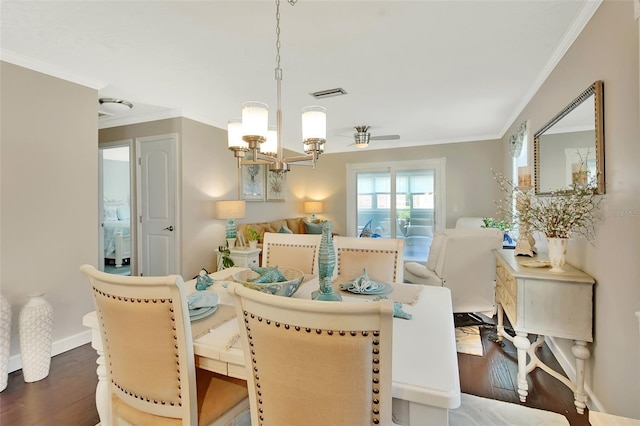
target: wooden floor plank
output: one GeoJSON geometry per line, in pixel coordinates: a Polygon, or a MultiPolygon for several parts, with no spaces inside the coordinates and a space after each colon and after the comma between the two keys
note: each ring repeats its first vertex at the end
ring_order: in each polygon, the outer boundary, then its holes
{"type": "MultiPolygon", "coordinates": [[[[67,425],[80,426],[94,426],[99,420],[95,404],[96,370],[96,352],[87,344],[52,358],[50,376],[36,383],[24,383],[21,370],[10,374],[7,388],[0,395],[0,425],[31,426],[67,425]]],[[[503,347],[490,339],[495,336],[495,328],[481,328],[484,356],[458,354],[461,390],[465,393],[555,412],[564,415],[572,426],[589,426],[588,414],[578,415],[573,404],[573,393],[563,384],[540,369],[534,370],[528,377],[530,393],[526,403],[520,403],[517,392],[517,361],[516,350],[511,343],[505,340],[503,347]]],[[[539,358],[556,371],[562,371],[549,348],[544,344],[538,351],[539,358]]]]}

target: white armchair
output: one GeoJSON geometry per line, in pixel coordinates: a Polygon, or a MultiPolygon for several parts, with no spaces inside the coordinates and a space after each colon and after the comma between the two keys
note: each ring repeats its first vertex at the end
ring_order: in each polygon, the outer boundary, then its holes
{"type": "Polygon", "coordinates": [[[480,312],[493,314],[495,307],[495,258],[492,250],[502,248],[502,232],[494,228],[458,228],[437,231],[434,237],[426,264],[411,262],[405,264],[404,278],[410,283],[428,285],[444,286],[451,290],[454,313],[463,313],[480,312]]]}

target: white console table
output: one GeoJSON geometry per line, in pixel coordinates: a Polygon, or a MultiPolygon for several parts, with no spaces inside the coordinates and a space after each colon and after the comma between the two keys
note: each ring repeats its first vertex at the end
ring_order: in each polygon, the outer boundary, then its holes
{"type": "Polygon", "coordinates": [[[593,288],[595,281],[592,277],[570,265],[566,264],[564,273],[555,273],[546,268],[535,268],[522,266],[519,262],[532,259],[528,257],[515,257],[513,250],[495,250],[496,260],[496,298],[498,309],[498,340],[504,338],[512,342],[517,349],[518,363],[518,391],[521,402],[525,402],[528,394],[527,374],[538,367],[562,382],[574,392],[575,405],[578,413],[583,414],[586,406],[587,396],[584,390],[584,363],[591,356],[586,342],[593,342],[593,288]],[[539,360],[535,352],[544,342],[544,335],[575,340],[572,352],[576,359],[576,379],[574,383],[539,360]],[[515,332],[515,338],[504,332],[503,317],[506,314],[515,332]],[[527,337],[529,333],[539,335],[533,345],[527,337]]]}

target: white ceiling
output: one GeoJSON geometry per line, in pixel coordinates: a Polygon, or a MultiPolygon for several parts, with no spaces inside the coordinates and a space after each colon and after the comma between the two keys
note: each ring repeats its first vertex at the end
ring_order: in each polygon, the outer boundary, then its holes
{"type": "MultiPolygon", "coordinates": [[[[324,152],[342,152],[357,149],[352,144],[353,125],[370,125],[372,135],[400,134],[399,141],[371,141],[369,149],[481,140],[501,138],[600,4],[600,0],[422,1],[347,1],[299,0],[295,7],[282,0],[281,21],[282,112],[286,148],[301,151],[300,108],[317,103],[327,108],[327,143],[324,152]],[[308,93],[340,87],[348,91],[346,96],[315,100],[308,93]]],[[[47,1],[1,1],[1,59],[99,89],[99,97],[116,97],[132,101],[134,108],[121,117],[100,118],[100,128],[180,115],[225,129],[228,118],[240,115],[242,101],[257,100],[270,104],[270,121],[275,124],[276,88],[275,77],[275,1],[47,1]]]]}

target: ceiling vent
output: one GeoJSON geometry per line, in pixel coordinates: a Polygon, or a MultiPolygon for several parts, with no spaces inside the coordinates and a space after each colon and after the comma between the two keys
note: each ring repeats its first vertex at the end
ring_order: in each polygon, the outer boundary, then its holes
{"type": "Polygon", "coordinates": [[[336,88],[334,89],[324,90],[311,93],[312,96],[317,99],[321,99],[330,97],[339,96],[347,94],[347,93],[344,89],[340,88],[336,88]]]}

